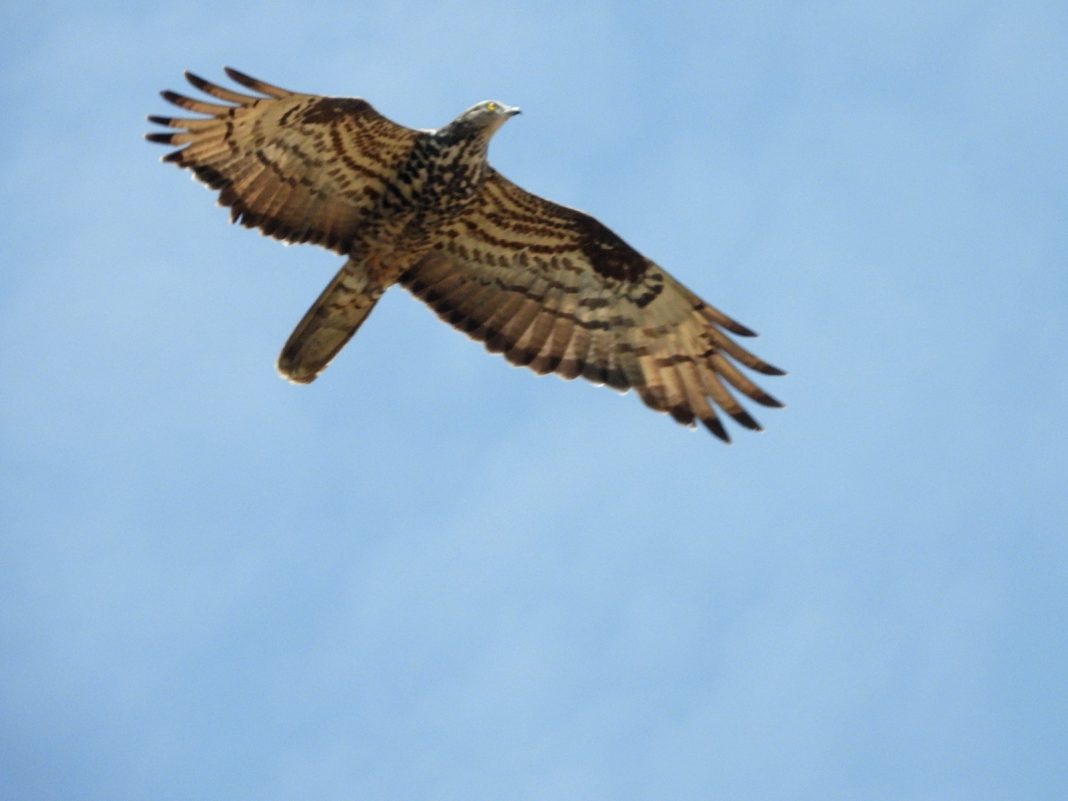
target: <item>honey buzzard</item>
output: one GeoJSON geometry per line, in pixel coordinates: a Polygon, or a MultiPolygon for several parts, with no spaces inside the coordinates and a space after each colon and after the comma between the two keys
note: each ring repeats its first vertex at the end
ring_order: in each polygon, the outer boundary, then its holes
{"type": "Polygon", "coordinates": [[[386,289],[397,282],[427,303],[445,320],[517,365],[571,379],[579,376],[624,391],[633,388],[648,406],[692,427],[697,419],[724,442],[730,438],[715,411],[717,407],[748,429],[761,429],[733,396],[729,386],[765,407],[782,405],[738,369],[735,362],[768,376],[783,373],[744,349],[727,335],[753,336],[753,332],[708,304],[590,215],[537,197],[509,181],[486,162],[491,135],[520,110],[495,101],[480,102],[437,131],[414,130],[391,122],[363,99],[326,97],[289,91],[226,68],[229,77],[255,94],[233,91],[186,72],[188,82],[219,102],[207,102],[164,90],[165,100],[200,117],[149,117],[149,121],[177,130],[146,134],[150,141],[182,147],[163,156],[219,192],[219,204],[230,208],[232,220],[284,241],[318,243],[348,259],[299,323],[278,358],[278,371],[292,382],[311,383],[355,333],[386,289]]]}

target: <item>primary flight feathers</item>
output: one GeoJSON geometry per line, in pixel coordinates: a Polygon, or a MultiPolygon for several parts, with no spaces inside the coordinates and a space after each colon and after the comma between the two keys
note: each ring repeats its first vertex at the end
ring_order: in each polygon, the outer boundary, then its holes
{"type": "Polygon", "coordinates": [[[437,131],[421,131],[394,124],[362,99],[326,97],[288,91],[227,68],[227,75],[251,93],[230,90],[186,72],[189,82],[215,100],[205,101],[164,90],[163,98],[198,117],[148,117],[173,132],[147,134],[149,141],[181,147],[162,159],[193,171],[202,182],[219,191],[219,203],[230,208],[232,220],[288,242],[314,242],[348,257],[345,264],[298,324],[279,356],[278,369],[288,380],[312,382],[353,335],[386,289],[397,282],[429,304],[442,318],[517,365],[570,379],[578,376],[622,390],[633,388],[647,405],[691,426],[698,420],[723,441],[730,439],[715,410],[720,409],[746,428],[761,428],[732,394],[732,389],[765,406],[782,405],[743,374],[735,363],[767,375],[783,374],[736,343],[726,332],[749,337],[754,333],[702,300],[594,218],[526,192],[492,169],[485,158],[490,137],[517,109],[495,101],[480,102],[437,131]]]}

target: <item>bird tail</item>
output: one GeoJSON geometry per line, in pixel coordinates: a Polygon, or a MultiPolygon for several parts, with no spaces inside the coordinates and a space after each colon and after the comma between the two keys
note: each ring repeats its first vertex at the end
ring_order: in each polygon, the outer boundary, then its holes
{"type": "Polygon", "coordinates": [[[319,375],[356,332],[383,293],[386,287],[376,280],[365,262],[349,259],[309,309],[288,339],[278,359],[277,368],[280,374],[288,380],[299,383],[310,383],[319,375]]]}

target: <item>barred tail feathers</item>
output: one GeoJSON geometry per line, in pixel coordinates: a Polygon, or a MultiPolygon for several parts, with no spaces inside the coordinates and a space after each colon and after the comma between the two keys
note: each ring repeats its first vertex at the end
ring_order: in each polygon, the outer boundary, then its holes
{"type": "Polygon", "coordinates": [[[277,369],[284,378],[297,383],[311,383],[355,334],[386,288],[374,278],[366,263],[349,259],[309,309],[288,339],[278,359],[277,369]]]}

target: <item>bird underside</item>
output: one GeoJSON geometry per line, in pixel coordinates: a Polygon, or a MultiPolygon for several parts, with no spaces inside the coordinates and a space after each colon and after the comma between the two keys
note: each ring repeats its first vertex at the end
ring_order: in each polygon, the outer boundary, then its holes
{"type": "Polygon", "coordinates": [[[208,102],[165,91],[164,98],[198,117],[149,117],[172,131],[147,135],[148,140],[179,147],[164,157],[216,190],[234,220],[285,241],[315,243],[350,257],[295,328],[277,360],[280,374],[300,384],[313,381],[357,331],[387,287],[398,281],[448,322],[516,365],[570,379],[580,377],[624,391],[633,388],[646,405],[692,427],[698,421],[724,442],[730,439],[717,411],[754,431],[761,427],[740,404],[735,393],[770,408],[783,405],[748,378],[743,369],[767,375],[784,374],[737,343],[733,336],[752,337],[754,333],[700,298],[594,218],[527,192],[497,173],[484,160],[489,138],[516,109],[491,101],[477,105],[437,132],[402,127],[379,114],[366,100],[294,93],[227,68],[228,76],[251,93],[226,89],[187,72],[188,81],[214,99],[208,102]]]}

